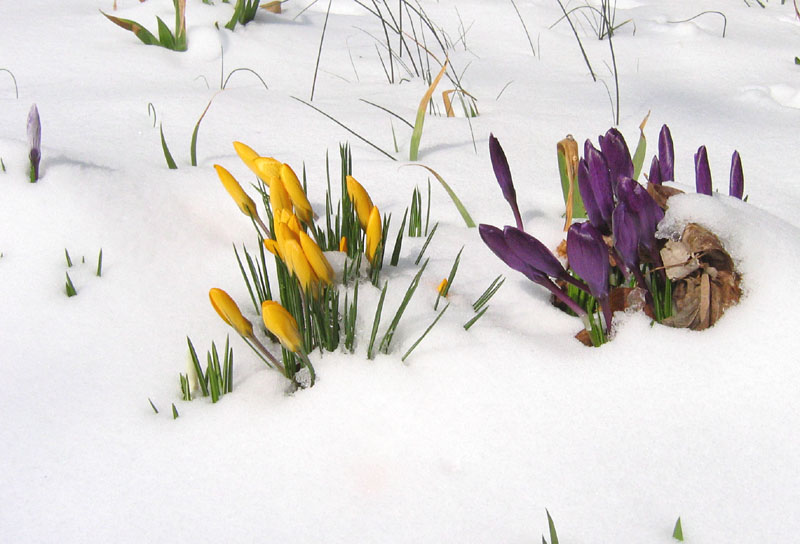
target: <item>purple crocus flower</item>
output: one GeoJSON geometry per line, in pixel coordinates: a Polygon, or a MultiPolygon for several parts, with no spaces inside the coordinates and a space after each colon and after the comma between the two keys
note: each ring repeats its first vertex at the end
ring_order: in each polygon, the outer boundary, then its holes
{"type": "Polygon", "coordinates": [[[604,232],[610,232],[611,220],[614,205],[611,178],[607,162],[603,154],[594,147],[588,139],[584,146],[584,158],[579,162],[578,175],[578,185],[590,222],[598,229],[604,232]]]}
{"type": "Polygon", "coordinates": [[[39,167],[41,156],[41,125],[38,110],[36,104],[32,104],[27,120],[27,134],[29,146],[30,172],[30,182],[36,182],[39,178],[39,167]]]}
{"type": "Polygon", "coordinates": [[[611,182],[615,191],[620,177],[626,176],[632,178],[634,172],[632,159],[627,145],[621,133],[616,128],[610,128],[605,135],[599,137],[600,148],[607,162],[610,173],[611,182]]]}
{"type": "MultiPolygon", "coordinates": [[[[536,268],[521,258],[511,248],[504,232],[498,228],[490,225],[483,224],[479,226],[479,233],[485,244],[505,263],[513,269],[522,273],[530,280],[545,287],[557,298],[578,315],[586,315],[585,311],[551,280],[546,273],[536,268]]],[[[547,263],[548,257],[537,257],[534,261],[547,263]]],[[[507,226],[505,230],[514,229],[517,233],[525,234],[524,232],[507,226]]],[[[548,268],[552,267],[552,263],[544,265],[548,268]]],[[[587,290],[588,286],[582,285],[582,289],[587,290]]],[[[545,246],[545,252],[550,253],[545,246]]],[[[558,266],[563,269],[556,259],[558,266]]],[[[556,258],[550,254],[553,259],[556,258]]]]}
{"type": "Polygon", "coordinates": [[[734,151],[731,164],[730,176],[729,195],[741,200],[743,197],[743,190],[744,182],[743,171],[740,157],[738,151],[734,151]]]}
{"type": "Polygon", "coordinates": [[[600,302],[606,321],[606,331],[610,328],[612,315],[609,300],[609,285],[610,267],[608,249],[599,231],[589,222],[572,224],[568,230],[567,239],[567,253],[571,268],[587,283],[591,294],[600,302]]]}
{"type": "Polygon", "coordinates": [[[489,139],[490,157],[495,175],[504,197],[510,205],[515,218],[516,225],[519,229],[523,229],[523,225],[516,198],[516,194],[507,159],[499,142],[491,133],[489,139]]]}
{"type": "Polygon", "coordinates": [[[703,194],[711,196],[712,192],[712,181],[706,147],[703,145],[698,150],[694,157],[695,164],[696,184],[696,192],[699,194],[703,194]]]}
{"type": "Polygon", "coordinates": [[[660,171],[660,181],[670,181],[674,180],[674,148],[670,130],[664,123],[659,134],[658,149],[658,156],[660,171]]]}
{"type": "Polygon", "coordinates": [[[613,214],[613,224],[614,246],[626,267],[630,270],[638,269],[639,265],[639,229],[637,217],[631,212],[630,207],[626,202],[619,202],[616,207],[613,214]]]}
{"type": "Polygon", "coordinates": [[[646,189],[637,182],[629,178],[622,178],[618,186],[618,195],[620,204],[624,203],[630,213],[635,219],[637,230],[639,245],[648,251],[653,262],[657,267],[662,266],[655,236],[658,224],[664,218],[664,212],[646,190],[646,189]]]}
{"type": "Polygon", "coordinates": [[[651,163],[648,179],[649,182],[655,185],[661,185],[663,180],[660,168],[660,162],[657,156],[654,156],[651,163]]]}
{"type": "Polygon", "coordinates": [[[570,276],[556,257],[541,241],[521,230],[507,225],[503,232],[507,245],[523,263],[549,276],[572,284],[585,291],[589,290],[587,285],[570,276]]]}

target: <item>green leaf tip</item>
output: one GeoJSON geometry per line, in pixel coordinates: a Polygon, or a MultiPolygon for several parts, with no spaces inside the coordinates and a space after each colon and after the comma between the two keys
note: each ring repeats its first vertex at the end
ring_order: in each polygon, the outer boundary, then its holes
{"type": "Polygon", "coordinates": [[[682,518],[678,517],[674,527],[673,534],[674,539],[682,542],[684,539],[682,529],[681,519],[682,518]]]}

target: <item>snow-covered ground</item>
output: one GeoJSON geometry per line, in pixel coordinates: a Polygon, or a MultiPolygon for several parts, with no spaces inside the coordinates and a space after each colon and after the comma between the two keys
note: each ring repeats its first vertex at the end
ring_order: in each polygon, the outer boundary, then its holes
{"type": "MultiPolygon", "coordinates": [[[[698,221],[717,233],[743,274],[744,298],[714,327],[701,333],[655,326],[643,314],[617,315],[617,337],[598,350],[574,341],[580,322],[550,306],[545,291],[502,265],[464,223],[441,186],[433,179],[431,221],[441,223],[427,253],[431,260],[388,354],[367,360],[365,344],[379,292],[361,288],[357,353],[312,354],[319,383],[289,397],[284,379],[264,366],[213,312],[207,294],[210,287],[225,288],[256,323],[230,244],[254,246],[253,228],[224,191],[211,165],[221,163],[243,182],[252,178],[230,144],[236,139],[307,172],[311,204],[324,211],[326,152],[338,172],[338,143],[351,142],[355,175],[393,222],[391,241],[415,185],[427,190],[427,171],[408,164],[410,128],[360,98],[383,106],[412,122],[427,84],[394,65],[399,83],[389,84],[375,49],[385,55],[381,22],[352,0],[333,0],[312,103],[396,157],[393,162],[300,101],[310,97],[327,2],[287,1],[281,16],[260,11],[255,21],[232,32],[221,27],[232,14],[232,5],[187,0],[188,52],[146,46],[104,18],[98,9],[112,13],[112,0],[0,2],[0,68],[11,70],[20,88],[17,99],[11,75],[0,71],[0,280],[0,415],[0,540],[7,542],[385,542],[532,543],[548,532],[544,508],[550,509],[563,543],[672,542],[672,526],[680,515],[687,543],[795,542],[800,531],[800,366],[795,318],[800,264],[798,124],[800,120],[800,25],[789,2],[678,2],[618,1],[613,42],[619,76],[620,129],[634,146],[640,121],[650,109],[648,165],[661,124],[669,124],[675,141],[677,180],[692,191],[694,150],[706,144],[719,195],[675,197],[662,228],[698,221]],[[185,371],[187,334],[202,353],[230,332],[235,354],[235,390],[213,406],[208,399],[181,402],[177,374],[185,371]],[[432,320],[435,291],[462,245],[464,250],[446,315],[404,364],[399,359],[432,320]],[[35,102],[42,120],[42,179],[27,183],[26,117],[35,102]],[[480,322],[465,332],[473,300],[501,273],[508,277],[480,322]],[[737,148],[743,158],[747,204],[726,196],[730,155],[737,148]],[[269,89],[248,71],[235,72],[199,126],[197,168],[188,159],[193,127],[225,75],[242,66],[256,71],[269,89]],[[158,123],[180,168],[168,170],[161,149],[158,123]],[[67,269],[79,295],[67,299],[63,289],[67,269]],[[93,274],[102,247],[103,277],[93,274]],[[65,247],[76,265],[66,269],[65,247]]],[[[574,13],[577,30],[600,81],[593,83],[570,28],[555,0],[515,0],[536,49],[535,58],[511,1],[420,0],[428,15],[454,43],[448,56],[463,85],[478,101],[478,118],[427,116],[418,160],[446,178],[477,222],[501,225],[514,221],[493,177],[488,151],[489,132],[498,136],[508,156],[527,230],[554,247],[563,235],[555,143],[567,134],[594,140],[613,124],[614,81],[608,43],[593,37],[583,8],[574,13]]],[[[399,268],[387,267],[386,324],[417,269],[412,263],[424,239],[405,239],[399,268]]],[[[172,26],[172,1],[119,0],[116,14],[155,30],[157,14],[172,26]]]]}

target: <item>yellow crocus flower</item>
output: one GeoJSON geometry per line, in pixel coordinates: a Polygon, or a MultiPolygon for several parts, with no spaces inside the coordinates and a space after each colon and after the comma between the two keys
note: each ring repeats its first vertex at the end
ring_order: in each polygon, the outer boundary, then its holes
{"type": "Polygon", "coordinates": [[[382,226],[380,214],[377,206],[373,206],[370,213],[366,229],[366,245],[365,252],[369,262],[372,263],[379,245],[382,239],[382,226]]]}
{"type": "Polygon", "coordinates": [[[275,301],[264,301],[262,304],[262,318],[267,329],[278,338],[280,342],[287,350],[297,353],[301,351],[302,347],[302,338],[296,320],[285,308],[275,301]]]}
{"type": "Polygon", "coordinates": [[[279,250],[279,253],[282,259],[288,265],[287,257],[286,242],[294,240],[299,244],[299,238],[295,232],[285,223],[280,222],[274,225],[275,237],[279,250]]]}
{"type": "Polygon", "coordinates": [[[282,182],[279,178],[273,178],[270,187],[270,202],[273,212],[273,216],[277,216],[281,209],[285,209],[292,210],[292,201],[282,182]]]}
{"type": "Polygon", "coordinates": [[[212,305],[220,317],[229,325],[235,329],[240,336],[247,338],[253,338],[253,332],[252,323],[244,317],[236,304],[233,300],[223,289],[213,288],[209,292],[209,298],[212,305]]]}
{"type": "Polygon", "coordinates": [[[442,280],[442,281],[437,288],[437,292],[442,296],[445,296],[446,291],[448,283],[447,279],[446,278],[442,280]]]}
{"type": "Polygon", "coordinates": [[[258,153],[250,147],[243,143],[238,141],[234,141],[233,145],[237,154],[248,168],[255,173],[258,174],[253,161],[259,157],[258,153]]]}
{"type": "Polygon", "coordinates": [[[312,289],[316,286],[319,280],[301,245],[295,240],[288,240],[285,245],[285,261],[290,271],[296,275],[304,291],[312,289]]]}
{"type": "Polygon", "coordinates": [[[313,211],[301,184],[295,173],[288,164],[282,164],[280,168],[280,178],[293,203],[296,213],[300,220],[307,224],[311,224],[313,217],[313,211]]]}
{"type": "Polygon", "coordinates": [[[256,157],[253,162],[253,170],[260,179],[269,187],[271,187],[272,180],[275,178],[280,177],[280,172],[281,162],[271,157],[256,157]]]}
{"type": "Polygon", "coordinates": [[[347,253],[348,247],[348,242],[346,237],[342,236],[339,243],[339,251],[345,253],[347,253]]]}
{"type": "Polygon", "coordinates": [[[351,176],[347,176],[346,181],[347,191],[350,198],[354,205],[361,227],[366,230],[373,205],[368,193],[360,183],[351,176]]]}
{"type": "Polygon", "coordinates": [[[263,242],[265,247],[268,251],[274,255],[279,257],[279,258],[283,259],[280,249],[277,242],[272,239],[267,238],[263,240],[263,242]]]}
{"type": "Polygon", "coordinates": [[[251,198],[247,195],[234,177],[223,167],[219,165],[213,165],[223,185],[226,190],[236,203],[239,208],[244,214],[254,218],[258,217],[255,204],[251,198]]]}
{"type": "Polygon", "coordinates": [[[332,284],[334,273],[333,269],[321,249],[315,241],[304,232],[300,232],[299,235],[301,245],[303,252],[317,277],[329,285],[332,284]]]}

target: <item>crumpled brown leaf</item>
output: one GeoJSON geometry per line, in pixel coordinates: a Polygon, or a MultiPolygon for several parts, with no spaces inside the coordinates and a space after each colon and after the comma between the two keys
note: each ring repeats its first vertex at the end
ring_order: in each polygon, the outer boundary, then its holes
{"type": "Polygon", "coordinates": [[[683,194],[684,192],[676,188],[658,184],[658,185],[648,182],[647,185],[647,191],[650,195],[662,209],[666,210],[667,206],[667,200],[671,197],[677,194],[683,194]]]}
{"type": "Polygon", "coordinates": [[[737,303],[741,296],[740,275],[735,269],[733,261],[716,236],[705,228],[695,223],[691,223],[684,229],[680,241],[668,249],[669,243],[661,253],[669,274],[672,269],[672,277],[678,279],[673,290],[673,315],[661,322],[670,326],[695,330],[703,330],[715,324],[727,308],[737,303]],[[681,250],[686,256],[686,263],[678,262],[681,250]]]}

